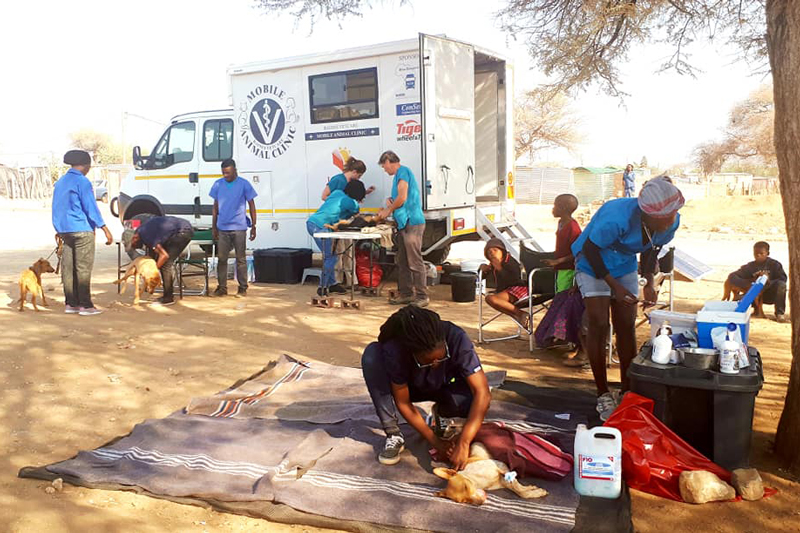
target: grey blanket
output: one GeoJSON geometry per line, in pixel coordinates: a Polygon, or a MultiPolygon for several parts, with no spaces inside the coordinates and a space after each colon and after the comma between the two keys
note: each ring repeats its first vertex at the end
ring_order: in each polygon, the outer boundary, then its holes
{"type": "MultiPolygon", "coordinates": [[[[342,382],[325,385],[324,376],[314,377],[315,362],[303,372],[292,359],[284,358],[275,366],[251,380],[209,399],[192,400],[186,411],[204,410],[207,417],[180,411],[162,420],[149,420],[135,426],[131,433],[111,444],[46,467],[49,472],[90,485],[114,484],[139,487],[151,493],[176,498],[186,497],[225,502],[278,502],[306,512],[345,520],[437,531],[565,531],[573,527],[578,500],[569,477],[559,482],[526,479],[523,483],[540,485],[551,493],[540,500],[523,500],[504,490],[492,492],[487,503],[477,508],[434,496],[446,483],[433,475],[426,443],[408,429],[407,450],[399,464],[387,468],[375,460],[385,438],[363,402],[366,391],[349,390],[342,382]],[[335,422],[316,423],[297,419],[297,415],[312,406],[324,407],[327,393],[335,389],[341,392],[345,400],[334,409],[322,409],[318,419],[339,419],[335,422]],[[235,416],[213,416],[223,403],[240,400],[240,407],[231,411],[235,416]],[[293,389],[308,376],[321,388],[306,387],[302,393],[293,389]],[[256,402],[243,402],[258,395],[256,402]],[[293,414],[284,420],[282,412],[293,414]]],[[[495,401],[487,418],[510,421],[522,429],[536,429],[569,449],[576,419],[566,421],[551,413],[495,401]]],[[[331,379],[361,372],[318,364],[331,379]]]]}

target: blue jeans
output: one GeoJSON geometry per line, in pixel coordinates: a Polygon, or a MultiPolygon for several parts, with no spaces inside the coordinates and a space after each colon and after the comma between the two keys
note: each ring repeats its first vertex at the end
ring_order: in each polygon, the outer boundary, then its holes
{"type": "MultiPolygon", "coordinates": [[[[387,436],[401,434],[398,424],[397,410],[391,390],[390,379],[385,367],[384,358],[381,346],[378,342],[373,342],[366,347],[361,360],[363,375],[378,417],[387,436]]],[[[464,380],[457,380],[454,384],[443,385],[442,389],[435,391],[419,391],[409,385],[410,398],[412,402],[432,401],[436,402],[439,414],[445,417],[467,417],[473,400],[473,394],[464,380]]]]}
{"type": "MultiPolygon", "coordinates": [[[[313,238],[323,255],[323,265],[322,274],[320,278],[320,287],[328,287],[336,284],[335,268],[337,262],[337,258],[333,251],[333,243],[332,239],[325,239],[313,238]]],[[[310,221],[307,221],[307,232],[313,237],[314,233],[325,232],[331,232],[328,228],[321,227],[310,221]]]]}

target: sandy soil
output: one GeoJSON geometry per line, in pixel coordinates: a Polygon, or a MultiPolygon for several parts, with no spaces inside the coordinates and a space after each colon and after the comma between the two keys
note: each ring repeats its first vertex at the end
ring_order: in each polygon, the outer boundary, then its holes
{"type": "MultiPolygon", "coordinates": [[[[15,474],[22,466],[46,464],[101,445],[146,418],[163,417],[180,408],[193,396],[209,395],[254,372],[282,352],[343,365],[358,366],[361,349],[376,336],[379,326],[392,310],[382,299],[369,299],[363,311],[315,309],[307,305],[313,286],[253,285],[246,300],[188,297],[173,307],[159,310],[131,305],[132,294],[119,297],[113,284],[116,248],[98,245],[93,291],[96,303],[107,311],[99,317],[64,316],[61,287],[53,274],[43,281],[51,304],[49,311],[19,313],[10,306],[17,297],[16,282],[21,271],[50,249],[49,212],[36,205],[14,210],[0,207],[0,224],[5,228],[26,228],[22,231],[4,232],[0,244],[0,323],[5,339],[0,348],[0,376],[4,391],[0,404],[0,531],[122,531],[283,531],[308,529],[301,526],[286,526],[116,491],[91,490],[69,486],[54,495],[45,494],[45,482],[18,479],[15,474]]],[[[797,531],[800,497],[797,482],[783,471],[770,452],[784,397],[790,364],[790,326],[759,318],[752,324],[751,343],[760,349],[764,361],[766,382],[757,400],[751,461],[769,484],[781,490],[777,496],[761,502],[696,506],[672,502],[633,491],[634,524],[638,531],[691,530],[702,531],[797,531]]],[[[510,341],[476,348],[486,367],[506,369],[513,378],[544,384],[556,377],[574,379],[575,386],[592,391],[591,373],[561,366],[562,353],[554,351],[527,352],[527,341],[510,341]]],[[[677,310],[695,311],[705,300],[720,297],[725,270],[721,268],[707,280],[697,284],[677,283],[677,310]]],[[[445,318],[461,324],[475,340],[476,304],[451,303],[447,285],[433,289],[432,307],[445,318]]],[[[551,234],[553,221],[546,216],[546,210],[534,209],[529,217],[531,230],[551,234]]],[[[687,209],[684,219],[691,229],[706,223],[694,222],[687,209]]],[[[696,211],[721,213],[718,205],[705,205],[696,211]]],[[[456,248],[453,255],[474,253],[471,247],[456,248]]],[[[641,327],[640,341],[648,335],[648,327],[641,327]]],[[[618,379],[617,369],[611,369],[612,379],[618,379]]],[[[739,258],[726,263],[738,267],[739,258]]]]}

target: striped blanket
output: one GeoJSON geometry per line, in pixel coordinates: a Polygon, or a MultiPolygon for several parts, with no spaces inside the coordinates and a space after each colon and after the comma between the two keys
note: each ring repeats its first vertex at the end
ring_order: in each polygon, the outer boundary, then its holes
{"type": "MultiPolygon", "coordinates": [[[[166,497],[225,502],[250,502],[243,512],[258,515],[258,502],[279,502],[301,511],[347,521],[423,530],[450,531],[566,531],[573,528],[579,499],[569,478],[561,481],[530,480],[550,492],[541,500],[523,500],[508,491],[493,491],[485,505],[476,508],[434,496],[444,482],[433,475],[426,443],[407,428],[407,449],[400,463],[388,468],[375,461],[384,439],[373,413],[358,370],[298,361],[285,356],[256,376],[212,397],[192,400],[186,410],[159,420],[148,420],[135,426],[130,434],[98,449],[78,453],[74,458],[47,466],[46,472],[82,486],[131,486],[166,497]],[[340,394],[332,409],[325,407],[336,394],[340,394]],[[351,378],[358,378],[361,389],[357,390],[351,378]]],[[[493,402],[488,419],[501,420],[523,430],[537,430],[571,451],[572,434],[578,420],[503,402],[493,402]]]]}

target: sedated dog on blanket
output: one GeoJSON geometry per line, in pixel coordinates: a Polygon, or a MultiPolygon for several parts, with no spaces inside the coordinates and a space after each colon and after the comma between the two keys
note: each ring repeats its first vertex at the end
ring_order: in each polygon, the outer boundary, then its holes
{"type": "MultiPolygon", "coordinates": [[[[724,283],[724,290],[723,301],[728,301],[732,299],[737,302],[749,289],[743,289],[732,284],[729,279],[726,279],[724,283]]],[[[754,301],[753,305],[755,309],[754,316],[757,317],[764,317],[766,316],[763,309],[763,298],[761,293],[754,301]]],[[[756,273],[753,277],[754,281],[763,274],[769,277],[769,271],[762,271],[756,273]]]]}
{"type": "Polygon", "coordinates": [[[19,305],[19,311],[23,312],[27,294],[31,293],[31,302],[35,310],[39,311],[35,301],[38,294],[41,298],[44,307],[48,306],[41,283],[41,275],[44,273],[53,273],[55,270],[47,259],[40,258],[30,267],[21,273],[19,284],[20,297],[18,301],[19,305]]]}
{"type": "Polygon", "coordinates": [[[479,443],[472,443],[470,447],[470,455],[465,468],[460,472],[450,468],[434,468],[434,474],[448,481],[446,489],[436,492],[437,496],[447,498],[458,503],[468,503],[474,505],[484,504],[487,498],[486,491],[504,488],[511,490],[521,497],[527,499],[541,498],[547,495],[547,490],[534,486],[527,486],[520,483],[515,476],[506,476],[509,472],[509,468],[505,463],[493,459],[484,445],[479,443]]]}
{"type": "Polygon", "coordinates": [[[144,279],[145,291],[153,294],[155,290],[162,282],[159,270],[155,260],[150,257],[143,256],[135,259],[130,263],[122,278],[113,283],[121,285],[120,294],[124,293],[127,285],[126,281],[129,277],[134,276],[134,304],[140,303],[140,278],[144,279]]]}
{"type": "Polygon", "coordinates": [[[353,230],[360,230],[361,228],[375,226],[378,222],[375,215],[357,215],[348,219],[343,219],[334,224],[325,224],[325,227],[334,231],[353,230]]]}

